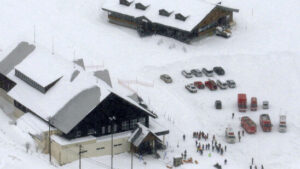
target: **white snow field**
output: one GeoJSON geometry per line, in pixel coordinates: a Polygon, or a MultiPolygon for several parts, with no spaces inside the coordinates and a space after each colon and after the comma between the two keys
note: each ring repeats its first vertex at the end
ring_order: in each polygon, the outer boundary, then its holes
{"type": "MultiPolygon", "coordinates": [[[[165,159],[164,152],[159,152],[162,158],[157,160],[150,156],[144,156],[145,164],[134,157],[134,169],[164,169],[174,156],[179,156],[186,148],[188,156],[199,161],[199,164],[185,164],[177,168],[186,169],[213,169],[216,162],[223,164],[224,159],[228,159],[228,164],[222,169],[248,169],[253,156],[255,164],[259,166],[263,164],[265,169],[300,169],[300,118],[299,114],[300,88],[300,0],[227,0],[222,3],[241,10],[233,15],[237,25],[233,29],[232,38],[226,39],[215,36],[209,37],[189,45],[161,36],[155,36],[140,38],[136,31],[108,23],[106,13],[100,9],[105,0],[0,0],[0,58],[4,57],[18,42],[23,41],[34,42],[34,27],[36,34],[35,41],[37,45],[46,46],[51,51],[53,41],[55,53],[71,61],[83,57],[88,71],[92,71],[96,68],[106,68],[110,70],[115,90],[127,94],[132,93],[117,82],[120,80],[136,80],[153,84],[151,88],[138,84],[131,84],[131,88],[137,91],[154,110],[159,116],[159,120],[171,131],[167,137],[168,147],[165,159]],[[184,85],[195,80],[206,81],[206,77],[186,79],[180,74],[181,70],[195,68],[211,68],[219,65],[224,67],[226,74],[222,77],[215,76],[211,79],[219,79],[223,80],[232,79],[236,81],[237,88],[211,92],[207,88],[195,94],[190,94],[184,89],[184,85]],[[259,126],[256,134],[252,135],[245,134],[240,143],[232,144],[226,144],[224,136],[225,129],[228,125],[232,126],[235,132],[241,129],[239,122],[239,116],[248,115],[258,124],[259,115],[263,113],[269,113],[274,126],[271,133],[264,133],[259,126]],[[214,151],[210,158],[206,150],[202,156],[197,153],[195,147],[195,141],[192,137],[192,132],[201,130],[214,135],[222,145],[227,145],[227,152],[222,156],[214,151]],[[257,112],[237,113],[237,96],[239,92],[247,93],[248,101],[252,95],[258,98],[259,108],[257,112]],[[278,133],[279,114],[287,114],[288,129],[286,133],[278,133]],[[173,78],[175,83],[167,85],[158,78],[161,73],[169,73],[173,78]],[[220,110],[214,110],[214,102],[218,99],[222,100],[224,109],[220,110]],[[270,110],[261,110],[261,104],[263,100],[270,101],[270,110]],[[181,140],[184,133],[187,137],[186,141],[181,140]],[[231,113],[235,111],[235,118],[231,119],[231,113]]],[[[54,168],[69,169],[78,168],[78,161],[63,166],[49,165],[48,156],[36,152],[30,136],[20,127],[8,124],[11,120],[8,115],[0,111],[0,169],[50,169],[54,168]],[[31,141],[31,149],[26,154],[25,143],[31,141]]],[[[82,159],[82,169],[101,169],[110,168],[110,156],[82,159]]],[[[114,156],[114,168],[121,169],[130,169],[130,155],[126,153],[114,156]]]]}

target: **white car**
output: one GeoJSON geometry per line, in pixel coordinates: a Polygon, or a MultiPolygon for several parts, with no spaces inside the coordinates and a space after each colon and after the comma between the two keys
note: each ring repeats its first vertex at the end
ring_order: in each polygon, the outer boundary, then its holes
{"type": "Polygon", "coordinates": [[[227,30],[223,27],[219,26],[217,26],[216,29],[216,34],[217,36],[221,36],[225,38],[227,38],[231,37],[231,32],[227,30]]]}
{"type": "Polygon", "coordinates": [[[189,84],[185,85],[185,87],[189,92],[193,93],[197,93],[197,90],[194,84],[189,84]]]}
{"type": "Polygon", "coordinates": [[[231,127],[227,127],[225,131],[226,142],[227,141],[229,143],[235,143],[236,139],[236,137],[235,137],[233,129],[231,127]]]}
{"type": "Polygon", "coordinates": [[[188,78],[192,78],[192,73],[188,72],[185,70],[184,70],[181,72],[184,77],[188,78]]]}

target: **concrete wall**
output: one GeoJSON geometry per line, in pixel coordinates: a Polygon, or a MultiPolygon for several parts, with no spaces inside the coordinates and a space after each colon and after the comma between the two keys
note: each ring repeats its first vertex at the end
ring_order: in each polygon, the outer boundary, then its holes
{"type": "MultiPolygon", "coordinates": [[[[111,153],[111,140],[109,139],[103,141],[99,141],[95,139],[96,140],[94,140],[78,143],[66,145],[61,145],[58,143],[54,141],[52,141],[51,148],[52,152],[52,156],[56,159],[59,164],[62,165],[72,162],[79,159],[79,145],[82,145],[82,151],[88,151],[82,154],[82,158],[93,157],[101,156],[106,155],[110,155],[111,153]]],[[[130,150],[130,144],[128,141],[129,136],[121,138],[114,139],[114,149],[113,147],[114,154],[117,154],[127,152],[130,150]]]]}

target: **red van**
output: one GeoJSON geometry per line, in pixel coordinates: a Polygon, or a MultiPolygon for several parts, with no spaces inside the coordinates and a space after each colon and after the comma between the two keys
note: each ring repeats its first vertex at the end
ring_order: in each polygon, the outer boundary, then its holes
{"type": "Polygon", "coordinates": [[[252,134],[256,133],[257,128],[255,123],[247,116],[243,116],[241,119],[241,125],[245,130],[247,133],[252,134]]]}
{"type": "Polygon", "coordinates": [[[263,131],[266,132],[271,132],[272,128],[272,126],[270,118],[268,114],[261,114],[260,117],[260,124],[262,128],[263,131]]]}
{"type": "Polygon", "coordinates": [[[238,94],[238,106],[239,112],[246,112],[247,108],[247,101],[246,94],[238,94]]]}
{"type": "Polygon", "coordinates": [[[257,111],[257,98],[256,97],[252,97],[251,99],[251,103],[250,107],[251,111],[257,111]]]}

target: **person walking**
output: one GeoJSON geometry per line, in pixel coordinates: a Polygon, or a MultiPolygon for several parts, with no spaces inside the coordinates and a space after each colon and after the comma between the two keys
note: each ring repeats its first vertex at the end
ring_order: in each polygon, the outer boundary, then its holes
{"type": "Polygon", "coordinates": [[[242,130],[242,136],[244,136],[244,130],[242,130]]]}
{"type": "Polygon", "coordinates": [[[232,113],[232,120],[234,117],[234,113],[232,113]]]}
{"type": "Polygon", "coordinates": [[[261,165],[261,169],[264,169],[264,167],[265,166],[261,165]]]}
{"type": "Polygon", "coordinates": [[[224,148],[224,149],[226,153],[227,148],[226,144],[224,148]]]}
{"type": "Polygon", "coordinates": [[[225,159],[224,162],[225,166],[227,163],[227,159],[225,159]]]}
{"type": "Polygon", "coordinates": [[[183,141],[185,141],[185,134],[183,134],[183,141]]]}
{"type": "Polygon", "coordinates": [[[254,158],[252,157],[251,162],[252,166],[254,163],[254,158]]]}
{"type": "Polygon", "coordinates": [[[257,166],[255,164],[255,169],[257,169],[257,166]]]}

